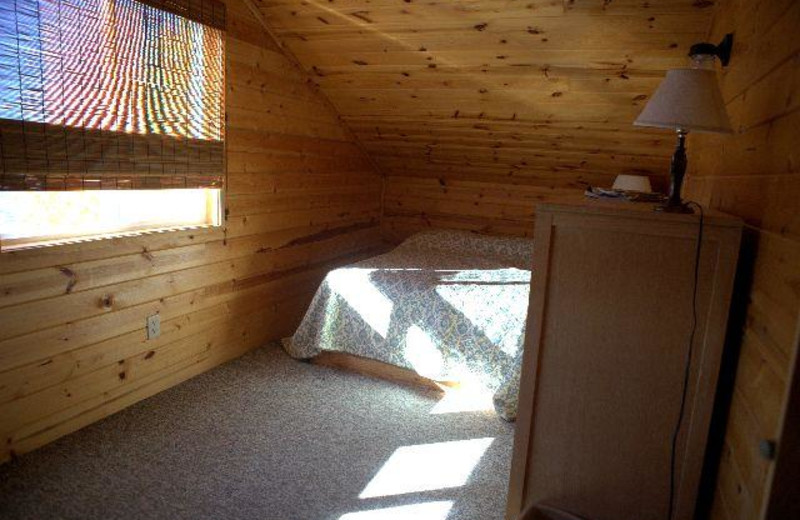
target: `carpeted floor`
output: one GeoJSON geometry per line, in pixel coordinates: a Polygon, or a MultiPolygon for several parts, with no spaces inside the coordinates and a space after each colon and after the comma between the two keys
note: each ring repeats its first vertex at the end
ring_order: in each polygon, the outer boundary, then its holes
{"type": "Polygon", "coordinates": [[[0,468],[0,518],[116,518],[310,520],[489,520],[503,518],[513,430],[492,412],[431,413],[438,399],[393,384],[292,360],[275,346],[267,346],[142,402],[0,468]]]}

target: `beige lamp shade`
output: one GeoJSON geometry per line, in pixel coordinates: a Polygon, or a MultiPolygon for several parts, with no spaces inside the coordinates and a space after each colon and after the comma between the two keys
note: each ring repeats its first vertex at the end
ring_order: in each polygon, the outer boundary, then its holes
{"type": "Polygon", "coordinates": [[[612,189],[618,190],[642,192],[648,193],[652,192],[651,182],[647,176],[629,175],[622,174],[617,176],[613,184],[612,189]]]}
{"type": "Polygon", "coordinates": [[[678,130],[721,133],[733,133],[714,70],[697,68],[670,70],[634,123],[635,125],[674,129],[678,130]]]}

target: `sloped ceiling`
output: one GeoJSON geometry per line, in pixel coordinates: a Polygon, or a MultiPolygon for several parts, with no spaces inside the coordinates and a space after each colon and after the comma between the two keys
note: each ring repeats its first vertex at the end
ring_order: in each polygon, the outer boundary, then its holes
{"type": "Polygon", "coordinates": [[[608,186],[619,172],[639,172],[661,179],[675,139],[668,132],[637,129],[630,125],[668,68],[684,66],[689,45],[705,39],[714,1],[693,0],[252,0],[281,42],[313,77],[386,177],[386,216],[403,226],[442,225],[489,228],[518,234],[531,228],[531,201],[573,196],[588,183],[608,186]]]}

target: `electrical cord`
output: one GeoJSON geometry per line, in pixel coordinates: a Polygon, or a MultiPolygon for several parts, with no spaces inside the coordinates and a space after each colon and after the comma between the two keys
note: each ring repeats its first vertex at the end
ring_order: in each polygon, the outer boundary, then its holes
{"type": "Polygon", "coordinates": [[[675,511],[675,480],[677,440],[681,429],[685,412],[693,351],[693,345],[698,323],[697,308],[697,297],[704,222],[704,212],[702,206],[698,203],[689,200],[688,205],[696,206],[700,214],[695,255],[692,297],[692,324],[684,366],[683,382],[679,412],[671,440],[670,461],[670,480],[669,491],[668,520],[673,520],[675,511]]]}

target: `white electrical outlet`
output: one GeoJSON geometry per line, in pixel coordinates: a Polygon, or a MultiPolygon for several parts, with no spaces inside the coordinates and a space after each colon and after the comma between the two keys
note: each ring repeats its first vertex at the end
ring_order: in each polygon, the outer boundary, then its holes
{"type": "Polygon", "coordinates": [[[160,314],[155,314],[147,317],[147,339],[151,340],[156,338],[160,336],[160,314]]]}

